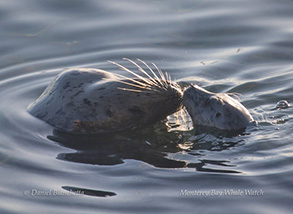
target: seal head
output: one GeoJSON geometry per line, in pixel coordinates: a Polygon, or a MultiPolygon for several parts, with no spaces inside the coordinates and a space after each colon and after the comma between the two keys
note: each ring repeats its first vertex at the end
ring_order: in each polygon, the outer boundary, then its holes
{"type": "Polygon", "coordinates": [[[177,111],[181,108],[183,94],[179,87],[176,83],[158,80],[149,81],[145,79],[122,79],[108,72],[99,69],[83,68],[67,69],[58,75],[45,90],[37,100],[28,106],[28,111],[34,116],[50,124],[60,131],[78,134],[93,134],[118,131],[124,131],[131,130],[153,124],[165,118],[169,115],[177,111]],[[141,90],[137,91],[139,85],[141,90]],[[127,85],[127,90],[124,85],[127,85]]]}
{"type": "Polygon", "coordinates": [[[230,131],[243,129],[253,121],[252,117],[246,108],[238,101],[227,94],[216,94],[208,91],[196,85],[192,85],[184,91],[183,104],[187,109],[195,125],[199,125],[211,127],[215,127],[222,130],[226,130],[230,131]]]}

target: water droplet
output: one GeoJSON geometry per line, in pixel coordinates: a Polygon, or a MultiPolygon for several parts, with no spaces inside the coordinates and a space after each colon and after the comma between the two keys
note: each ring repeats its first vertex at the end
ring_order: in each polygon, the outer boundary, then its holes
{"type": "Polygon", "coordinates": [[[288,101],[284,100],[280,100],[277,104],[276,108],[277,107],[279,109],[285,109],[290,107],[290,103],[289,105],[288,101]]]}

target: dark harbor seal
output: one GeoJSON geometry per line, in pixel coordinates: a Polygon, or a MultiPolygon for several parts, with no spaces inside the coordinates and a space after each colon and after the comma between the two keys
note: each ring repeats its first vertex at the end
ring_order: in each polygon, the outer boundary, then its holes
{"type": "Polygon", "coordinates": [[[95,69],[80,68],[78,69],[68,69],[58,75],[51,83],[39,98],[28,107],[28,111],[34,116],[41,119],[62,131],[80,134],[90,134],[119,131],[131,130],[155,123],[180,109],[183,95],[179,87],[176,83],[171,82],[158,86],[157,89],[153,86],[149,91],[138,92],[137,87],[131,85],[141,83],[141,86],[145,85],[141,79],[126,80],[122,83],[117,76],[103,70],[95,69]],[[125,87],[128,82],[127,90],[119,89],[125,87]]]}
{"type": "Polygon", "coordinates": [[[185,106],[192,118],[195,125],[199,125],[213,127],[224,130],[235,130],[245,128],[253,119],[245,107],[238,101],[226,94],[217,94],[209,92],[198,86],[190,86],[182,90],[179,85],[171,80],[170,76],[166,73],[165,75],[153,64],[157,70],[157,74],[144,62],[140,60],[149,70],[151,75],[146,72],[138,64],[131,60],[128,60],[136,66],[144,75],[139,75],[116,63],[111,62],[124,70],[134,75],[134,78],[129,78],[116,74],[112,74],[104,70],[89,68],[83,68],[69,69],[62,72],[54,79],[37,100],[28,106],[28,111],[34,116],[54,126],[57,130],[77,134],[92,134],[132,130],[153,124],[165,118],[169,115],[178,111],[185,106]]]}

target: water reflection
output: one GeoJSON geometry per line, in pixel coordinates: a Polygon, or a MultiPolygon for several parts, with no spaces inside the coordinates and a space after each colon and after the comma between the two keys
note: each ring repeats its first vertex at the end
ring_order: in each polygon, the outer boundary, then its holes
{"type": "Polygon", "coordinates": [[[161,125],[151,128],[147,128],[139,131],[123,133],[92,135],[73,135],[54,130],[53,135],[47,136],[50,140],[54,141],[67,148],[75,150],[75,152],[69,153],[61,153],[57,155],[57,159],[78,163],[102,165],[115,165],[124,163],[124,160],[131,159],[142,161],[158,168],[192,168],[198,171],[207,172],[230,173],[240,173],[230,168],[237,166],[229,164],[229,160],[215,160],[201,159],[204,155],[201,151],[212,151],[216,152],[226,150],[240,144],[241,140],[236,141],[232,136],[228,142],[227,137],[223,137],[212,135],[208,133],[198,133],[198,131],[182,132],[168,132],[166,127],[161,125]],[[193,161],[187,161],[183,159],[174,159],[169,157],[180,154],[184,152],[183,158],[187,156],[193,161]]]}
{"type": "Polygon", "coordinates": [[[62,188],[68,191],[78,195],[85,195],[99,197],[103,197],[116,196],[117,194],[113,192],[99,190],[95,190],[82,188],[70,186],[62,186],[62,188]]]}

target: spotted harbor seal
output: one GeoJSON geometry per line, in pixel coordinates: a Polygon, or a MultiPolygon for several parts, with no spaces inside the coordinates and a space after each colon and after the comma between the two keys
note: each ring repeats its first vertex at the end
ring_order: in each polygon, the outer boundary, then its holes
{"type": "Polygon", "coordinates": [[[192,85],[182,90],[177,83],[172,81],[170,75],[164,74],[153,62],[152,65],[157,69],[157,74],[153,71],[151,67],[142,60],[137,60],[145,66],[146,66],[151,74],[147,73],[141,66],[132,60],[126,59],[137,67],[142,74],[140,75],[115,62],[111,62],[134,76],[134,78],[130,78],[117,74],[113,74],[100,69],[86,68],[80,68],[68,69],[59,74],[50,84],[41,95],[38,99],[28,106],[28,111],[34,116],[50,124],[59,130],[66,132],[78,134],[93,134],[118,131],[123,131],[136,129],[153,124],[180,110],[184,105],[191,116],[194,124],[204,126],[215,127],[222,130],[238,130],[246,127],[253,119],[249,112],[240,102],[226,94],[216,94],[208,91],[196,85],[192,85]]]}

